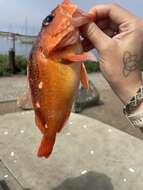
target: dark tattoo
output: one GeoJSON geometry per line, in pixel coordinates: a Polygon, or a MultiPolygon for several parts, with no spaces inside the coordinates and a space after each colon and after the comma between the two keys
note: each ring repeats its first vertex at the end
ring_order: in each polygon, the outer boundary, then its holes
{"type": "Polygon", "coordinates": [[[127,51],[126,51],[123,56],[123,63],[124,65],[123,70],[123,74],[126,78],[127,77],[131,74],[130,73],[138,69],[141,61],[141,57],[140,57],[136,54],[132,54],[131,52],[127,51]]]}

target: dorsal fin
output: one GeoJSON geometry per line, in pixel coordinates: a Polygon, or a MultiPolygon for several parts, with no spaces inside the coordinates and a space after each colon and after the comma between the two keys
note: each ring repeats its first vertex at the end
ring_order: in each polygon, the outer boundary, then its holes
{"type": "Polygon", "coordinates": [[[64,3],[70,3],[70,1],[68,0],[64,0],[63,4],[64,3]]]}

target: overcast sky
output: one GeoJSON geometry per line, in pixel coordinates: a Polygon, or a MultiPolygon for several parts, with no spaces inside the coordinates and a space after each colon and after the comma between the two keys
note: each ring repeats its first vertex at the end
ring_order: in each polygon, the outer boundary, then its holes
{"type": "MultiPolygon", "coordinates": [[[[0,14],[0,30],[12,30],[10,31],[20,30],[17,32],[24,32],[26,24],[27,26],[28,24],[28,33],[33,33],[37,31],[41,24],[43,18],[48,15],[51,10],[59,3],[63,1],[61,0],[0,0],[0,9],[1,7],[0,14]]],[[[72,2],[76,3],[81,8],[85,10],[89,10],[93,5],[97,4],[106,3],[110,3],[114,2],[118,3],[133,12],[138,16],[139,16],[143,17],[143,0],[92,0],[72,0],[72,2]]]]}

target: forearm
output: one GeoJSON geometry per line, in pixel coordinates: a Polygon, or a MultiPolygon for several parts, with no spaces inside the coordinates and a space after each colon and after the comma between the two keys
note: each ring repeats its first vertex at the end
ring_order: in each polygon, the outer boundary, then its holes
{"type": "Polygon", "coordinates": [[[120,85],[120,87],[118,87],[118,85],[113,86],[112,84],[111,87],[115,93],[117,95],[124,105],[126,105],[127,101],[131,99],[135,94],[136,96],[136,93],[139,88],[143,83],[142,80],[140,80],[135,83],[129,85],[131,86],[125,85],[120,85]]]}

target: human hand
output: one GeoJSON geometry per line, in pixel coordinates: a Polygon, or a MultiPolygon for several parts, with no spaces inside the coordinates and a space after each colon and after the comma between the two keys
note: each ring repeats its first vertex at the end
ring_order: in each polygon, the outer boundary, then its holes
{"type": "Polygon", "coordinates": [[[126,104],[128,99],[135,95],[138,89],[142,84],[142,79],[141,75],[140,66],[143,62],[143,20],[135,16],[128,11],[117,5],[96,5],[90,12],[95,15],[95,20],[96,24],[94,23],[90,23],[82,28],[81,31],[84,37],[85,37],[91,42],[90,44],[86,41],[85,45],[89,45],[90,48],[92,42],[94,47],[98,50],[99,54],[100,66],[101,71],[106,79],[109,83],[115,93],[117,94],[124,104],[126,104]]]}

